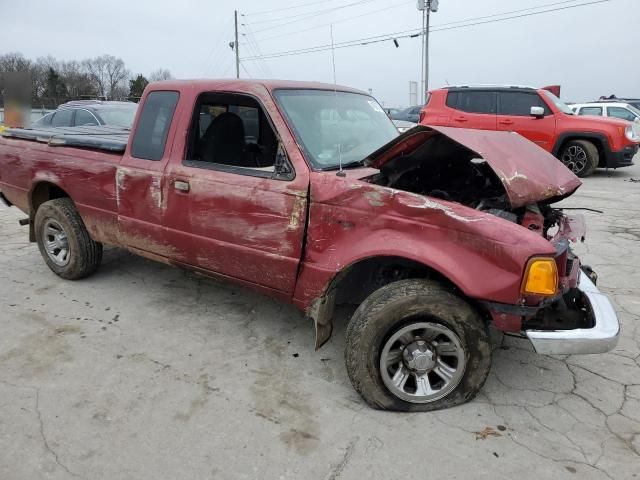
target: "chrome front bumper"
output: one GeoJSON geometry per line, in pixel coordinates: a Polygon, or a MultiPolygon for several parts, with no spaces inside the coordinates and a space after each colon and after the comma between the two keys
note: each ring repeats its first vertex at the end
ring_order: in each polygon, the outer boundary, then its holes
{"type": "Polygon", "coordinates": [[[594,284],[584,272],[580,272],[578,289],[583,292],[589,304],[594,320],[594,327],[586,329],[560,330],[526,330],[525,333],[533,345],[536,352],[542,354],[591,354],[607,352],[615,348],[618,342],[619,334],[619,323],[615,312],[608,298],[600,292],[594,284]]]}

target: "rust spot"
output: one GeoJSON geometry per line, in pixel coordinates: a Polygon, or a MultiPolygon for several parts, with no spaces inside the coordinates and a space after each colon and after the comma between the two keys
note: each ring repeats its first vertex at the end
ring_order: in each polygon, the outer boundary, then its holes
{"type": "Polygon", "coordinates": [[[301,221],[303,221],[306,204],[306,199],[302,197],[296,197],[294,201],[292,212],[289,223],[286,230],[292,231],[293,230],[297,230],[300,225],[301,221]]]}

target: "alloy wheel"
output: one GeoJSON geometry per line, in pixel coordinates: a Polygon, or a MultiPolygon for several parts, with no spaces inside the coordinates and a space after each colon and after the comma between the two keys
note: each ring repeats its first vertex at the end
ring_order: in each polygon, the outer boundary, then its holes
{"type": "Polygon", "coordinates": [[[587,152],[581,147],[577,145],[570,145],[565,151],[562,156],[562,163],[570,169],[574,174],[578,174],[582,172],[586,167],[588,160],[587,152]]]}
{"type": "Polygon", "coordinates": [[[415,403],[429,403],[444,397],[456,388],[463,376],[465,367],[465,352],[459,337],[451,330],[443,325],[430,322],[416,322],[401,328],[390,337],[383,346],[380,357],[380,370],[383,382],[392,394],[405,401],[415,403]]]}

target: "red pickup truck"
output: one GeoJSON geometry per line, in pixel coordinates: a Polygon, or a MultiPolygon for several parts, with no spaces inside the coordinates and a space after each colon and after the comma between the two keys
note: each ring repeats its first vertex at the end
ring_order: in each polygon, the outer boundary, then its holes
{"type": "Polygon", "coordinates": [[[515,131],[553,154],[578,176],[583,177],[591,175],[596,168],[618,168],[633,165],[633,157],[637,153],[640,140],[640,127],[634,123],[612,118],[575,116],[570,108],[550,91],[551,87],[540,89],[516,86],[451,86],[429,92],[427,102],[421,111],[420,124],[504,131],[515,131]]]}
{"type": "Polygon", "coordinates": [[[48,267],[62,278],[73,280],[92,274],[100,264],[103,245],[116,245],[157,261],[232,280],[296,305],[315,322],[317,349],[330,338],[335,304],[359,304],[347,328],[345,355],[349,377],[365,401],[376,408],[412,411],[444,408],[472,399],[484,383],[492,362],[488,326],[527,337],[540,354],[598,353],[612,349],[618,340],[618,319],[608,299],[595,288],[595,274],[571,251],[570,242],[583,240],[585,229],[581,215],[569,215],[551,204],[572,194],[581,184],[578,178],[546,152],[514,133],[418,126],[400,135],[375,99],[358,90],[315,83],[279,81],[161,81],[146,88],[131,131],[86,127],[38,130],[7,129],[0,138],[0,198],[28,214],[30,240],[36,242],[48,267]]]}

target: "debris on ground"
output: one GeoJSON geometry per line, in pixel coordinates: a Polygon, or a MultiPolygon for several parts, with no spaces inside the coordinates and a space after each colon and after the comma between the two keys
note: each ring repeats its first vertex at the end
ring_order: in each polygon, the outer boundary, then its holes
{"type": "Polygon", "coordinates": [[[485,427],[482,431],[478,432],[472,432],[476,435],[475,439],[478,440],[480,439],[485,440],[487,437],[492,436],[498,437],[502,436],[502,435],[491,427],[485,427]]]}

